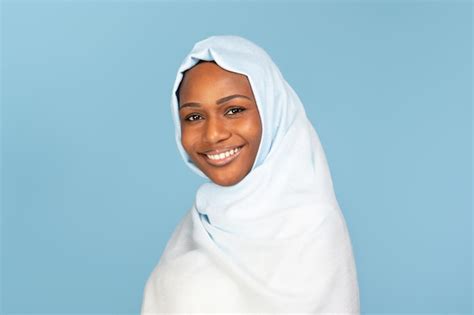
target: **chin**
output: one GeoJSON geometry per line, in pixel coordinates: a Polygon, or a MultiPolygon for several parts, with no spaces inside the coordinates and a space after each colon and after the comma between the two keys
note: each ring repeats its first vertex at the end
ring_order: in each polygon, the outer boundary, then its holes
{"type": "Polygon", "coordinates": [[[242,177],[241,179],[240,176],[236,177],[230,177],[222,178],[214,176],[207,176],[215,183],[221,186],[231,186],[236,184],[241,181],[242,177]]]}
{"type": "Polygon", "coordinates": [[[213,179],[211,178],[212,181],[217,184],[221,186],[231,186],[236,184],[241,180],[219,180],[213,179]]]}

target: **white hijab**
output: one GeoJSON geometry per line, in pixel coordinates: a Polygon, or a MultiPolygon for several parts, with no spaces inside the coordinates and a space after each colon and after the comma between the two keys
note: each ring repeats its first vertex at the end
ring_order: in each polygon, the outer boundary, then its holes
{"type": "Polygon", "coordinates": [[[350,239],[345,222],[334,193],[330,172],[317,133],[308,119],[300,99],[286,81],[268,54],[254,43],[239,36],[212,36],[197,43],[185,58],[178,70],[171,98],[171,108],[174,121],[178,149],[186,164],[195,172],[208,180],[197,191],[194,205],[181,220],[167,244],[160,260],[147,281],[141,310],[143,314],[178,313],[243,313],[256,312],[279,313],[359,313],[359,294],[356,271],[350,239]],[[183,77],[183,72],[193,67],[199,60],[214,61],[223,69],[246,75],[251,85],[262,121],[262,138],[256,159],[249,174],[233,186],[220,186],[212,182],[193,163],[182,146],[176,91],[183,77]]]}

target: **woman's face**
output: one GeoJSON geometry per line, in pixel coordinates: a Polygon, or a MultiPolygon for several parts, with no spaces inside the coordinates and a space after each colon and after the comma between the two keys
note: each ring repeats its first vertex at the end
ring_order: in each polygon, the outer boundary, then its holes
{"type": "Polygon", "coordinates": [[[179,88],[179,108],[182,135],[181,139],[183,147],[197,167],[215,183],[222,186],[230,186],[239,182],[249,173],[256,158],[261,138],[262,129],[260,117],[254,96],[249,82],[246,76],[225,70],[213,62],[201,62],[186,72],[179,88]]]}

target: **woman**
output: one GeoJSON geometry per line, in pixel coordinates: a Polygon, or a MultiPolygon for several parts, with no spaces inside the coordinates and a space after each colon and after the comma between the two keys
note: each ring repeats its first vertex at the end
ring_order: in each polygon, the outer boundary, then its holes
{"type": "Polygon", "coordinates": [[[316,132],[307,117],[301,102],[266,52],[252,42],[237,36],[212,36],[195,44],[179,68],[173,90],[171,103],[178,149],[186,164],[195,172],[208,180],[197,191],[194,204],[181,221],[168,242],[160,261],[149,277],[144,292],[142,314],[186,312],[209,313],[213,312],[322,313],[359,313],[359,295],[356,270],[348,231],[334,193],[329,169],[316,132]]]}

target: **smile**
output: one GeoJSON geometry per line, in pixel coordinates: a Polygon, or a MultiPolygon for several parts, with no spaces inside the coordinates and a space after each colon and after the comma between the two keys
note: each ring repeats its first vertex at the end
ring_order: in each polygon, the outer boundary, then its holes
{"type": "Polygon", "coordinates": [[[206,158],[209,164],[216,166],[222,166],[227,164],[234,160],[240,153],[243,146],[228,150],[228,151],[213,155],[211,154],[203,154],[206,158]]]}

